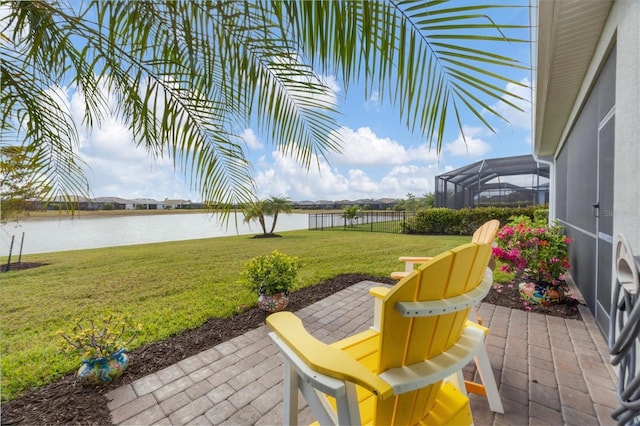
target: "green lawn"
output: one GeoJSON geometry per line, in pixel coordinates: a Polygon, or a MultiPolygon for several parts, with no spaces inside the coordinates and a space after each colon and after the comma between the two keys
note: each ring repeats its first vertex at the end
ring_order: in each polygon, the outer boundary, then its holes
{"type": "Polygon", "coordinates": [[[244,306],[255,305],[257,297],[237,283],[243,264],[255,256],[269,253],[275,249],[287,254],[297,256],[303,263],[299,276],[299,287],[309,286],[342,273],[362,273],[386,277],[392,270],[402,270],[403,266],[396,258],[402,255],[433,255],[462,243],[470,241],[470,237],[433,236],[334,231],[294,231],[281,233],[282,238],[258,239],[242,236],[22,256],[24,262],[44,262],[50,265],[30,270],[4,273],[0,276],[0,309],[1,325],[0,348],[2,376],[2,401],[13,399],[31,387],[43,386],[79,366],[78,357],[59,351],[59,337],[54,335],[58,329],[71,329],[69,322],[75,318],[101,317],[111,312],[131,315],[135,321],[143,324],[143,329],[129,349],[164,338],[180,331],[202,325],[209,317],[228,317],[244,306]]]}

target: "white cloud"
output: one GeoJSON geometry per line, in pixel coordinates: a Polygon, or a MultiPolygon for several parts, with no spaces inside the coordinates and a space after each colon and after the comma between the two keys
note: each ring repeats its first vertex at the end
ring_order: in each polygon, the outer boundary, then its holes
{"type": "Polygon", "coordinates": [[[380,111],[379,92],[378,90],[373,90],[370,95],[368,100],[365,101],[364,106],[365,110],[374,109],[372,110],[380,111]]]}
{"type": "Polygon", "coordinates": [[[291,192],[291,186],[286,178],[287,173],[277,173],[275,169],[272,168],[259,172],[255,178],[258,189],[258,194],[259,198],[264,198],[275,195],[277,196],[281,195],[288,196],[291,192]]]}
{"type": "Polygon", "coordinates": [[[342,169],[333,168],[325,161],[321,159],[316,163],[314,157],[311,170],[307,170],[290,158],[285,156],[278,152],[272,154],[274,163],[256,175],[259,197],[263,198],[267,196],[279,194],[284,195],[294,200],[334,200],[370,198],[374,199],[387,197],[404,198],[409,191],[419,196],[434,190],[434,177],[439,173],[436,164],[424,165],[417,165],[413,164],[399,165],[386,170],[376,166],[370,170],[357,167],[353,167],[342,169]]]}
{"type": "Polygon", "coordinates": [[[331,154],[331,160],[340,164],[369,166],[380,165],[384,165],[388,166],[402,164],[410,160],[409,156],[404,146],[389,138],[380,138],[368,127],[362,127],[354,131],[347,127],[342,127],[339,131],[338,137],[342,143],[341,154],[331,154]]]}
{"type": "Polygon", "coordinates": [[[124,124],[115,119],[111,118],[103,123],[101,127],[88,134],[81,151],[87,158],[93,158],[111,161],[115,163],[120,161],[135,162],[141,161],[145,162],[149,159],[147,153],[142,149],[135,146],[132,142],[133,137],[131,133],[124,124]]]}
{"type": "Polygon", "coordinates": [[[503,99],[505,99],[521,108],[524,111],[520,111],[502,102],[498,102],[492,106],[500,114],[515,128],[530,130],[531,126],[532,113],[531,108],[531,83],[528,78],[524,78],[519,82],[527,87],[525,87],[512,83],[507,83],[506,90],[524,99],[522,101],[509,96],[503,96],[503,99]]]}
{"type": "MultiPolygon", "coordinates": [[[[371,198],[369,194],[378,194],[380,190],[380,184],[376,182],[364,171],[360,169],[350,169],[348,172],[348,181],[349,193],[355,193],[364,195],[356,198],[371,198]]],[[[350,198],[349,196],[344,198],[350,198]]]]}
{"type": "Polygon", "coordinates": [[[270,195],[282,194],[294,200],[338,199],[343,198],[348,194],[348,181],[346,177],[332,169],[326,161],[316,158],[312,159],[312,167],[308,170],[293,159],[275,150],[272,154],[274,163],[262,171],[258,172],[255,178],[258,189],[258,194],[261,198],[270,195]]]}
{"type": "Polygon", "coordinates": [[[434,186],[435,176],[440,173],[438,169],[435,165],[422,166],[412,165],[394,167],[387,175],[382,178],[380,185],[380,191],[384,194],[391,194],[382,196],[389,196],[399,198],[404,198],[409,191],[418,197],[434,191],[434,186]]]}
{"type": "MultiPolygon", "coordinates": [[[[370,198],[374,199],[387,197],[404,198],[408,192],[420,195],[434,191],[434,176],[438,173],[439,155],[425,144],[414,147],[406,147],[391,138],[379,137],[368,127],[362,127],[356,130],[344,127],[339,130],[343,148],[341,154],[331,154],[328,160],[312,158],[310,170],[306,169],[293,159],[275,150],[269,158],[264,158],[257,164],[259,171],[255,177],[258,188],[258,197],[263,198],[269,195],[282,194],[294,200],[333,200],[370,198]]],[[[472,127],[468,132],[477,133],[472,127]]]]}
{"type": "Polygon", "coordinates": [[[476,136],[480,136],[484,133],[484,129],[476,127],[469,127],[463,126],[464,136],[460,133],[456,139],[452,142],[444,145],[443,150],[450,153],[451,155],[456,156],[481,157],[491,151],[491,147],[487,142],[476,136]]]}
{"type": "Polygon", "coordinates": [[[326,87],[322,94],[316,94],[312,96],[314,99],[318,100],[327,105],[333,107],[337,106],[338,100],[338,93],[342,90],[338,84],[336,77],[332,75],[321,75],[317,77],[326,87]]]}
{"type": "Polygon", "coordinates": [[[420,145],[407,147],[389,137],[379,137],[368,127],[360,127],[355,131],[347,127],[341,127],[338,138],[342,141],[341,153],[331,155],[331,161],[335,163],[350,166],[392,166],[415,162],[438,163],[439,156],[435,149],[430,149],[426,143],[421,143],[420,145]]]}
{"type": "Polygon", "coordinates": [[[151,158],[143,147],[138,147],[133,143],[130,131],[121,123],[111,118],[86,138],[80,152],[90,169],[89,175],[92,192],[96,196],[117,196],[125,198],[183,198],[198,199],[198,195],[190,194],[182,178],[178,176],[171,160],[163,157],[151,158]]]}
{"type": "Polygon", "coordinates": [[[428,143],[424,143],[416,147],[410,147],[407,151],[409,158],[412,162],[418,161],[419,162],[434,163],[438,163],[440,159],[440,155],[436,151],[435,147],[429,148],[428,143]]]}
{"type": "Polygon", "coordinates": [[[321,74],[320,79],[324,85],[326,85],[331,92],[331,93],[335,95],[341,91],[341,88],[338,83],[337,78],[333,75],[322,75],[321,74]]]}
{"type": "Polygon", "coordinates": [[[264,148],[264,144],[260,141],[251,128],[245,128],[240,135],[243,139],[249,148],[257,150],[260,150],[264,148]]]}
{"type": "MultiPolygon", "coordinates": [[[[152,157],[143,146],[136,146],[131,131],[120,119],[107,113],[108,108],[106,104],[103,113],[105,117],[100,124],[91,131],[80,131],[80,141],[79,154],[88,166],[87,174],[92,195],[97,197],[104,196],[116,196],[126,198],[153,198],[161,200],[167,198],[183,198],[199,200],[199,195],[190,191],[183,177],[179,176],[180,171],[175,168],[171,159],[166,157],[152,157]]],[[[70,113],[79,129],[84,129],[82,122],[85,112],[84,96],[76,90],[71,96],[66,92],[70,113]]],[[[104,97],[108,103],[113,103],[114,99],[102,88],[104,97]]]]}

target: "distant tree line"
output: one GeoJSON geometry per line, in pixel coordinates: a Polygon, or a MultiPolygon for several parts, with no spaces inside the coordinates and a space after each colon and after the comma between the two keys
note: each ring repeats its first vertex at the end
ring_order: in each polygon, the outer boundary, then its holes
{"type": "Polygon", "coordinates": [[[435,196],[433,193],[429,193],[425,194],[421,197],[416,197],[413,193],[409,192],[406,199],[399,200],[397,204],[396,203],[392,210],[399,211],[405,211],[416,212],[422,210],[433,208],[435,205],[435,196]]]}

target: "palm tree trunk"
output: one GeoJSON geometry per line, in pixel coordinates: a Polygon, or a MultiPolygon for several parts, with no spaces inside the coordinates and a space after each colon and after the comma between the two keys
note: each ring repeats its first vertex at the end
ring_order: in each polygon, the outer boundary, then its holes
{"type": "Polygon", "coordinates": [[[261,212],[258,216],[258,219],[263,231],[263,234],[267,235],[265,219],[263,214],[261,212]]]}
{"type": "Polygon", "coordinates": [[[270,234],[273,234],[275,229],[278,215],[278,211],[274,212],[272,227],[271,226],[270,234]]]}

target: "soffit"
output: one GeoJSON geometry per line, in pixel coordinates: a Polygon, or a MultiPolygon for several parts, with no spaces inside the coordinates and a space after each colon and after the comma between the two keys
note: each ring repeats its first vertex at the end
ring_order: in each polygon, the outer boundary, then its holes
{"type": "Polygon", "coordinates": [[[555,153],[590,64],[600,36],[614,0],[539,0],[538,15],[538,37],[534,151],[539,156],[553,156],[555,153]]]}

